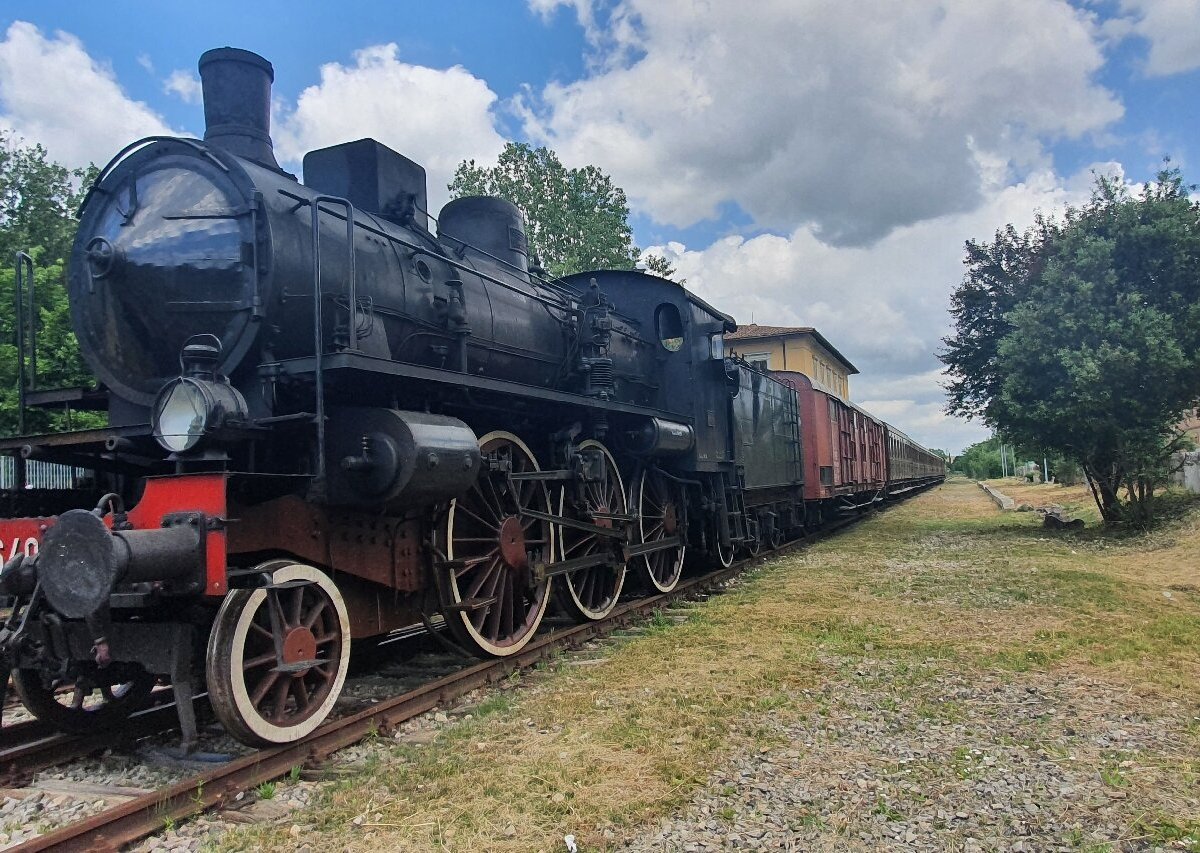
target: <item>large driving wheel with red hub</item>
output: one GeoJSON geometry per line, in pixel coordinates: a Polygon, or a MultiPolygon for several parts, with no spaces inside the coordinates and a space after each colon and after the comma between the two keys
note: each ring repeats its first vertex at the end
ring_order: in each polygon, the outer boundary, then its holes
{"type": "Polygon", "coordinates": [[[638,479],[637,490],[639,529],[642,543],[661,543],[667,540],[679,540],[676,544],[644,555],[645,576],[652,587],[659,592],[669,592],[677,585],[681,575],[685,557],[684,496],[681,488],[653,469],[644,469],[638,479]]]}
{"type": "MultiPolygon", "coordinates": [[[[626,501],[624,487],[615,460],[603,444],[594,440],[587,440],[579,444],[579,450],[585,453],[600,453],[603,457],[604,475],[583,484],[580,498],[574,497],[566,486],[560,493],[559,514],[602,527],[613,528],[610,515],[626,515],[626,501]]],[[[616,605],[626,577],[626,567],[623,561],[619,566],[601,565],[581,569],[563,575],[556,587],[556,597],[565,611],[578,621],[600,620],[608,615],[616,605]]],[[[559,559],[566,560],[612,551],[614,542],[610,537],[559,525],[559,559]]]]}
{"type": "Polygon", "coordinates": [[[526,516],[526,510],[550,514],[549,492],[541,481],[508,478],[507,473],[522,474],[540,470],[533,454],[517,436],[497,430],[480,438],[480,450],[484,461],[477,480],[466,494],[452,501],[438,530],[438,546],[446,562],[434,571],[445,620],[458,642],[479,655],[501,657],[517,653],[530,641],[541,622],[548,603],[551,581],[536,581],[531,570],[534,561],[550,562],[553,557],[552,525],[547,521],[526,516]]]}
{"type": "Polygon", "coordinates": [[[229,732],[243,742],[256,745],[289,743],[304,737],[324,721],[335,704],[345,680],[350,654],[349,620],[342,596],[327,574],[310,566],[279,559],[258,567],[272,582],[269,588],[231,590],[219,610],[209,638],[206,668],[208,695],[215,714],[229,732]]]}

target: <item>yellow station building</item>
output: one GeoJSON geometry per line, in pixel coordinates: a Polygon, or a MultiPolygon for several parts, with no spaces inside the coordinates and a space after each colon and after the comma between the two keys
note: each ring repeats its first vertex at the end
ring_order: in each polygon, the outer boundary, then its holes
{"type": "Polygon", "coordinates": [[[849,376],[859,373],[858,369],[813,327],[787,327],[761,326],[752,323],[738,327],[737,331],[724,335],[726,349],[735,352],[751,363],[769,370],[786,370],[802,373],[821,384],[844,399],[849,399],[849,376]]]}

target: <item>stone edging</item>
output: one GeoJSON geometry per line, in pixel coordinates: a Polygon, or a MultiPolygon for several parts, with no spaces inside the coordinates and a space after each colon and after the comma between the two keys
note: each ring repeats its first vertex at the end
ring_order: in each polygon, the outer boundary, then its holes
{"type": "Polygon", "coordinates": [[[1015,501],[1010,497],[1004,494],[998,490],[980,481],[979,485],[997,505],[1001,510],[1014,510],[1016,507],[1015,501]]]}

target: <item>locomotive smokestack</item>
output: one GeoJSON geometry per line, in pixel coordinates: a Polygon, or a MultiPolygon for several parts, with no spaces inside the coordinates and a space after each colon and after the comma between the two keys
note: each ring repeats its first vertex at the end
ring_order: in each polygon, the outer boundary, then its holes
{"type": "Polygon", "coordinates": [[[206,51],[199,60],[206,128],[203,140],[237,155],[278,170],[270,136],[270,102],[273,68],[270,62],[255,53],[237,48],[225,47],[206,51]]]}

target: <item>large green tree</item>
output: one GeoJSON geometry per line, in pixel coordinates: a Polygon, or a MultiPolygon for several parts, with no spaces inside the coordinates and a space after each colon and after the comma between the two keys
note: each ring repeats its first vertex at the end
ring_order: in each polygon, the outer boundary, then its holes
{"type": "Polygon", "coordinates": [[[1177,426],[1182,412],[1200,401],[1200,206],[1191,200],[1178,170],[1165,170],[1135,193],[1118,180],[1098,177],[1090,201],[1057,217],[1041,218],[1026,232],[1003,228],[991,243],[967,243],[966,276],[951,300],[954,333],[946,339],[941,357],[948,368],[949,412],[978,418],[1021,444],[1057,452],[1081,465],[1105,520],[1150,521],[1154,488],[1164,481],[1173,451],[1184,445],[1177,426]]]}
{"type": "Polygon", "coordinates": [[[551,275],[558,276],[594,269],[633,269],[641,259],[650,271],[668,278],[675,272],[663,257],[643,256],[633,243],[626,195],[605,172],[594,166],[567,169],[552,149],[507,142],[495,166],[483,168],[473,160],[460,163],[448,188],[454,198],[475,195],[501,196],[517,205],[526,217],[529,248],[551,275]]]}
{"type": "MultiPolygon", "coordinates": [[[[35,259],[36,322],[38,350],[38,385],[44,389],[94,383],[82,360],[71,325],[66,290],[65,266],[77,227],[76,213],[85,189],[95,177],[95,168],[70,170],[50,160],[45,149],[41,145],[26,146],[0,131],[0,305],[4,306],[0,313],[0,434],[14,434],[17,426],[17,373],[14,253],[28,251],[35,259]]],[[[27,413],[27,430],[53,430],[67,427],[66,413],[42,411],[27,413]]],[[[94,425],[97,416],[75,414],[71,426],[94,425]]]]}

